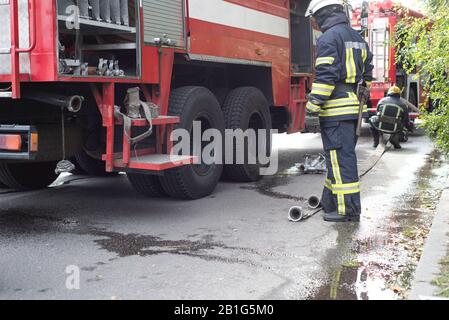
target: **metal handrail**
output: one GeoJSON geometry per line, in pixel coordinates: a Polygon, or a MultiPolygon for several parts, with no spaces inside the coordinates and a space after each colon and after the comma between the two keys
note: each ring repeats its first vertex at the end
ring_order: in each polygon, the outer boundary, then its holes
{"type": "MultiPolygon", "coordinates": [[[[30,44],[28,48],[20,48],[16,49],[16,52],[20,53],[29,52],[33,50],[36,46],[36,19],[35,0],[29,0],[30,6],[30,11],[29,9],[30,17],[29,31],[30,37],[30,44]]],[[[18,1],[16,0],[11,0],[14,1],[18,1]]]]}
{"type": "Polygon", "coordinates": [[[35,48],[36,44],[36,29],[35,31],[36,23],[35,0],[29,0],[29,17],[30,21],[29,25],[30,43],[29,48],[19,48],[19,42],[18,7],[18,0],[10,0],[11,45],[11,72],[12,94],[12,99],[19,99],[21,95],[20,90],[20,75],[19,54],[29,52],[35,48]]]}
{"type": "MultiPolygon", "coordinates": [[[[35,4],[35,0],[29,0],[30,5],[30,9],[29,12],[31,13],[30,18],[30,24],[29,26],[30,32],[29,31],[30,36],[30,44],[28,48],[20,48],[16,49],[16,52],[20,53],[24,53],[32,51],[35,48],[36,44],[36,21],[35,4]]],[[[11,48],[0,48],[0,54],[10,54],[11,52],[11,48]]],[[[13,17],[13,13],[11,10],[10,16],[13,17]]],[[[14,17],[14,20],[16,20],[16,17],[14,17]]],[[[17,6],[16,2],[14,5],[17,6]]],[[[11,0],[9,1],[13,1],[15,0],[11,0]]]]}

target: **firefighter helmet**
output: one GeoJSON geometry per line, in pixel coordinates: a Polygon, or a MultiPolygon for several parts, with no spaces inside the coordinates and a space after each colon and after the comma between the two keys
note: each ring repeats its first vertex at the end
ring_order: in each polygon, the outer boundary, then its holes
{"type": "Polygon", "coordinates": [[[388,96],[395,95],[400,95],[402,91],[398,86],[395,85],[393,86],[389,89],[387,94],[388,96]]]}
{"type": "Polygon", "coordinates": [[[344,5],[343,0],[312,0],[310,3],[308,8],[307,8],[305,16],[308,17],[312,15],[314,15],[321,9],[328,6],[335,5],[339,5],[343,6],[344,5]]]}

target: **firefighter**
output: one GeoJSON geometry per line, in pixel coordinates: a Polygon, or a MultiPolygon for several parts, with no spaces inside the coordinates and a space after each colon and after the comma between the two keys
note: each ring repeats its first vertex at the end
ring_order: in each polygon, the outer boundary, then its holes
{"type": "Polygon", "coordinates": [[[319,116],[328,173],[323,192],[322,201],[325,221],[338,222],[360,221],[361,208],[360,187],[355,149],[357,142],[357,129],[360,104],[356,94],[358,84],[369,86],[372,80],[372,62],[373,56],[365,40],[351,27],[342,1],[322,0],[312,0],[305,16],[312,16],[323,33],[317,42],[316,76],[308,99],[307,108],[308,112],[319,116]]]}
{"type": "Polygon", "coordinates": [[[401,89],[396,86],[392,86],[389,90],[386,97],[380,100],[377,107],[377,114],[370,119],[371,126],[371,130],[374,140],[373,146],[378,147],[380,140],[380,135],[384,133],[392,135],[389,140],[395,149],[401,149],[400,141],[401,142],[405,140],[401,137],[407,136],[409,131],[413,131],[413,125],[410,120],[408,106],[406,100],[401,98],[401,89]]]}

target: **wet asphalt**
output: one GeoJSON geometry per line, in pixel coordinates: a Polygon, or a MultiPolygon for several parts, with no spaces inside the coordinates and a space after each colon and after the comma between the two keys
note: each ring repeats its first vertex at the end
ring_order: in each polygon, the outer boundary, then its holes
{"type": "Polygon", "coordinates": [[[319,214],[302,223],[292,223],[287,220],[287,210],[315,193],[320,196],[324,175],[302,175],[294,165],[303,161],[304,155],[322,152],[319,134],[280,135],[275,138],[274,147],[279,150],[280,166],[278,174],[253,184],[220,183],[214,194],[204,199],[189,202],[170,199],[147,199],[135,194],[124,175],[111,178],[96,178],[77,176],[65,176],[49,189],[21,194],[0,188],[0,299],[402,299],[407,297],[409,286],[449,168],[446,160],[434,150],[432,143],[419,130],[401,150],[388,150],[381,159],[372,146],[366,127],[357,149],[362,170],[375,166],[362,180],[363,216],[360,224],[326,224],[319,214]],[[67,290],[66,266],[77,266],[80,270],[80,290],[67,290]]]}

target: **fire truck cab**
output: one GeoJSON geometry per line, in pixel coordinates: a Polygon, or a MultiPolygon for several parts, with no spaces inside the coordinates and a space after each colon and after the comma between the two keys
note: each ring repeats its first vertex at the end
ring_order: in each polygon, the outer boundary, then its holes
{"type": "MultiPolygon", "coordinates": [[[[373,60],[374,68],[373,73],[374,79],[371,90],[371,102],[369,108],[370,115],[375,115],[377,104],[386,94],[389,88],[395,84],[403,89],[403,97],[417,107],[425,103],[425,98],[422,94],[422,90],[421,79],[417,73],[407,74],[396,61],[396,49],[393,43],[396,36],[396,28],[401,19],[408,16],[419,17],[424,17],[421,13],[409,9],[397,4],[390,0],[382,1],[364,1],[362,6],[354,9],[352,19],[352,26],[363,34],[369,44],[374,56],[373,60]]],[[[413,112],[410,117],[416,118],[417,114],[413,112]]]]}
{"type": "MultiPolygon", "coordinates": [[[[104,175],[125,172],[134,188],[141,193],[154,197],[166,195],[184,199],[197,199],[212,193],[223,173],[232,181],[254,181],[260,178],[260,163],[226,164],[215,163],[206,165],[198,162],[199,153],[173,154],[172,131],[178,127],[192,132],[193,121],[200,122],[202,130],[213,128],[223,133],[227,129],[276,129],[280,132],[294,133],[305,130],[306,96],[313,73],[313,44],[315,36],[310,19],[305,17],[305,11],[310,1],[289,0],[0,0],[0,134],[0,184],[17,189],[32,189],[46,187],[56,179],[55,164],[62,159],[70,159],[77,164],[77,169],[91,174],[104,175]]],[[[272,136],[265,141],[269,149],[272,136]]]]}

